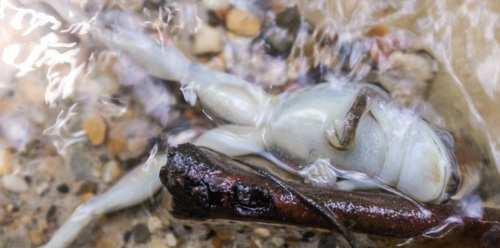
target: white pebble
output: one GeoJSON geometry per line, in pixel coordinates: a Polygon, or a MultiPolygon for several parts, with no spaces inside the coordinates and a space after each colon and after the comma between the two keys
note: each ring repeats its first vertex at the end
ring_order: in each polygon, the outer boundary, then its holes
{"type": "Polygon", "coordinates": [[[222,35],[223,31],[218,28],[212,27],[206,24],[202,24],[195,36],[194,49],[194,54],[220,53],[223,49],[224,43],[223,44],[222,35]]]}
{"type": "Polygon", "coordinates": [[[10,174],[12,175],[4,175],[2,178],[2,185],[8,190],[17,193],[22,193],[27,191],[29,187],[27,183],[24,179],[24,178],[18,175],[10,174]]]}
{"type": "Polygon", "coordinates": [[[49,187],[49,183],[44,181],[45,182],[43,182],[36,186],[36,190],[35,188],[37,194],[40,195],[44,193],[49,187]]]}
{"type": "Polygon", "coordinates": [[[161,220],[157,217],[152,217],[148,219],[148,223],[147,223],[150,233],[154,233],[155,232],[161,228],[162,228],[162,224],[161,220]]]}
{"type": "Polygon", "coordinates": [[[285,240],[283,238],[277,237],[273,237],[271,240],[272,243],[277,247],[281,247],[285,244],[285,240]]]}
{"type": "Polygon", "coordinates": [[[168,246],[171,247],[176,247],[177,243],[177,240],[173,233],[168,233],[166,236],[166,241],[168,246]]]}
{"type": "Polygon", "coordinates": [[[256,228],[254,231],[255,234],[263,238],[266,238],[270,236],[271,235],[269,230],[264,228],[256,228]]]}

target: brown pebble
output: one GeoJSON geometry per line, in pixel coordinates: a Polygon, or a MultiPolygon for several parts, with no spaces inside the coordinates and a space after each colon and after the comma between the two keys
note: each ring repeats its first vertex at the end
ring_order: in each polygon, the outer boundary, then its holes
{"type": "Polygon", "coordinates": [[[126,146],[127,142],[126,141],[126,137],[124,129],[118,124],[113,124],[110,129],[109,136],[108,134],[107,148],[108,152],[114,155],[118,155],[119,154],[123,151],[126,146]]]}
{"type": "Polygon", "coordinates": [[[14,208],[14,205],[12,204],[8,204],[6,208],[7,211],[9,212],[13,212],[14,208]]]}
{"type": "Polygon", "coordinates": [[[379,24],[374,26],[368,31],[367,35],[370,36],[377,36],[381,37],[387,35],[389,32],[388,28],[386,26],[379,24]]]}
{"type": "Polygon", "coordinates": [[[187,109],[184,113],[185,117],[189,120],[192,120],[196,118],[196,116],[193,110],[189,108],[190,109],[187,109]]]}
{"type": "Polygon", "coordinates": [[[102,144],[105,138],[107,129],[106,124],[104,120],[101,115],[97,114],[96,114],[84,122],[83,127],[86,132],[87,136],[93,145],[98,145],[102,144]]]}
{"type": "Polygon", "coordinates": [[[121,153],[124,149],[126,145],[126,141],[125,140],[121,138],[111,137],[108,142],[107,145],[107,150],[108,150],[110,154],[117,155],[121,153]]]}
{"type": "Polygon", "coordinates": [[[116,247],[115,242],[113,240],[106,238],[101,238],[99,239],[98,239],[95,247],[98,248],[112,248],[116,247]]]}
{"type": "Polygon", "coordinates": [[[29,232],[29,236],[32,244],[36,246],[38,246],[44,243],[43,235],[37,230],[30,230],[29,232]]]}
{"type": "Polygon", "coordinates": [[[227,13],[226,20],[226,25],[228,29],[236,34],[244,36],[253,36],[257,34],[260,30],[261,24],[258,18],[247,12],[237,9],[232,9],[227,13]]]}
{"type": "Polygon", "coordinates": [[[217,237],[221,239],[222,240],[228,240],[229,236],[227,230],[220,230],[216,232],[217,237]]]}
{"type": "Polygon", "coordinates": [[[225,22],[227,15],[229,11],[229,9],[227,8],[217,8],[219,9],[215,10],[215,15],[216,13],[217,18],[223,22],[225,22]]]}
{"type": "Polygon", "coordinates": [[[85,203],[86,202],[93,197],[94,197],[94,194],[90,193],[86,193],[82,195],[81,198],[82,203],[85,203]]]}
{"type": "Polygon", "coordinates": [[[218,236],[214,236],[211,240],[211,242],[214,248],[221,248],[222,246],[222,241],[218,236]]]}
{"type": "Polygon", "coordinates": [[[7,150],[4,150],[0,152],[0,174],[9,174],[11,170],[10,169],[10,161],[12,156],[11,152],[7,150]]]}
{"type": "Polygon", "coordinates": [[[291,237],[286,237],[285,239],[286,243],[298,243],[300,240],[300,238],[293,236],[289,236],[291,237]]]}

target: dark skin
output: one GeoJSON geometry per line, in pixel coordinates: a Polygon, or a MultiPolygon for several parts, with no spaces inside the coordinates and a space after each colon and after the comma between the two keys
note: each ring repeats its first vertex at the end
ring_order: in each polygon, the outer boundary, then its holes
{"type": "MultiPolygon", "coordinates": [[[[215,219],[226,219],[274,223],[341,231],[349,240],[351,231],[393,238],[412,238],[412,243],[443,242],[443,236],[450,242],[484,245],[492,248],[497,244],[500,222],[500,210],[485,208],[481,219],[464,216],[462,207],[453,205],[421,204],[430,214],[425,214],[413,203],[394,195],[358,192],[346,192],[281,181],[266,171],[257,167],[212,151],[188,144],[184,144],[177,147],[169,149],[168,162],[161,170],[159,178],[172,195],[172,213],[175,217],[200,220],[215,219]],[[427,231],[445,226],[442,231],[430,235],[427,231]]],[[[351,245],[356,246],[354,242],[350,240],[351,245]]]]}
{"type": "Polygon", "coordinates": [[[338,150],[345,151],[352,149],[355,145],[356,132],[359,125],[363,117],[368,114],[376,98],[377,99],[384,99],[385,97],[374,89],[367,87],[361,89],[351,107],[345,116],[344,120],[342,124],[339,128],[333,127],[332,134],[326,134],[331,146],[338,150]]]}

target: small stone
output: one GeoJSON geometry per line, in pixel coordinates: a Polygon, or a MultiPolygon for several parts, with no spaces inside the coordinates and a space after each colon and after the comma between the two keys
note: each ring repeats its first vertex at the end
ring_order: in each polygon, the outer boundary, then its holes
{"type": "Polygon", "coordinates": [[[152,239],[151,243],[151,247],[154,248],[167,248],[169,247],[165,244],[159,239],[152,239]]]}
{"type": "Polygon", "coordinates": [[[63,183],[63,184],[58,185],[57,188],[56,188],[59,193],[65,194],[69,193],[69,187],[68,185],[63,183]]]}
{"type": "Polygon", "coordinates": [[[37,246],[41,245],[44,241],[42,234],[37,230],[30,230],[29,232],[29,236],[33,245],[37,246]]]}
{"type": "Polygon", "coordinates": [[[169,247],[176,247],[178,242],[177,243],[177,238],[175,237],[173,233],[168,233],[166,236],[166,242],[169,247]]]}
{"type": "Polygon", "coordinates": [[[131,157],[135,157],[138,156],[143,153],[145,149],[147,146],[147,139],[145,139],[141,137],[136,137],[129,139],[127,142],[127,153],[129,153],[131,157]]]}
{"type": "Polygon", "coordinates": [[[254,231],[255,234],[263,238],[266,238],[270,236],[271,234],[269,230],[264,228],[256,228],[254,231]]]}
{"type": "MultiPolygon", "coordinates": [[[[87,193],[91,193],[96,194],[98,190],[98,184],[93,181],[85,181],[85,182],[81,184],[76,192],[77,195],[79,195],[87,193]]],[[[78,185],[73,185],[76,186],[78,185]]]]}
{"type": "Polygon", "coordinates": [[[13,204],[8,204],[6,208],[7,211],[10,212],[14,212],[15,207],[14,206],[13,204]]]}
{"type": "Polygon", "coordinates": [[[126,141],[126,135],[124,129],[118,124],[113,124],[111,128],[108,136],[107,147],[108,152],[114,155],[118,155],[119,154],[123,151],[126,146],[127,142],[126,141]]]}
{"type": "Polygon", "coordinates": [[[217,237],[218,237],[222,240],[226,240],[230,237],[227,236],[229,236],[227,230],[220,230],[216,232],[217,237]]]}
{"type": "Polygon", "coordinates": [[[116,246],[114,241],[110,239],[106,238],[101,238],[99,239],[98,239],[95,247],[98,248],[115,248],[116,246]]]}
{"type": "Polygon", "coordinates": [[[94,197],[94,194],[90,193],[86,193],[82,195],[81,198],[82,203],[85,203],[86,202],[93,197],[94,197]]]}
{"type": "Polygon", "coordinates": [[[116,160],[111,160],[105,164],[105,166],[104,179],[103,177],[104,182],[109,183],[113,182],[114,181],[120,177],[122,173],[120,166],[116,160]]]}
{"type": "Polygon", "coordinates": [[[5,195],[0,191],[0,206],[3,206],[8,204],[11,203],[11,200],[5,195]]]}
{"type": "Polygon", "coordinates": [[[195,35],[194,47],[193,49],[195,54],[199,55],[204,54],[215,54],[219,53],[223,50],[224,44],[222,38],[223,32],[221,28],[213,27],[203,23],[198,31],[195,35]]]}
{"type": "Polygon", "coordinates": [[[107,129],[106,124],[104,120],[100,115],[96,114],[84,122],[83,127],[86,132],[87,136],[93,145],[98,145],[102,144],[105,138],[107,129]]]}
{"type": "Polygon", "coordinates": [[[210,9],[227,8],[231,5],[231,1],[229,0],[218,0],[216,1],[212,0],[202,0],[203,3],[206,8],[210,9]]]}
{"type": "Polygon", "coordinates": [[[285,240],[283,238],[279,237],[273,237],[272,239],[271,237],[271,242],[277,247],[281,247],[285,244],[285,240]]]}
{"type": "Polygon", "coordinates": [[[93,162],[91,158],[85,153],[78,152],[74,151],[70,159],[70,166],[75,175],[78,179],[87,180],[91,180],[92,176],[91,170],[93,162]]]}
{"type": "Polygon", "coordinates": [[[258,18],[247,12],[237,9],[232,9],[227,13],[226,20],[226,25],[228,29],[236,34],[244,36],[253,36],[257,34],[260,30],[261,24],[258,18]]]}
{"type": "Polygon", "coordinates": [[[36,193],[39,195],[41,195],[47,191],[49,187],[49,183],[45,181],[41,182],[35,189],[36,193]]]}
{"type": "Polygon", "coordinates": [[[107,144],[107,148],[110,153],[114,155],[118,155],[119,154],[123,151],[126,146],[126,142],[124,139],[113,137],[111,137],[108,142],[107,144]]]}
{"type": "Polygon", "coordinates": [[[368,36],[377,36],[381,37],[387,35],[389,32],[388,28],[385,26],[380,24],[372,27],[368,32],[368,36]]]}
{"type": "Polygon", "coordinates": [[[2,185],[8,190],[17,193],[22,193],[27,191],[29,187],[27,183],[24,178],[19,175],[15,174],[7,174],[9,175],[4,175],[2,178],[2,185]]]}
{"type": "Polygon", "coordinates": [[[159,217],[154,216],[156,217],[150,217],[148,220],[148,229],[150,233],[154,233],[155,232],[161,228],[162,228],[162,223],[159,217]]]}
{"type": "Polygon", "coordinates": [[[225,22],[227,15],[230,9],[226,8],[219,8],[215,10],[215,15],[216,13],[217,18],[223,22],[225,22]]]}
{"type": "Polygon", "coordinates": [[[148,230],[148,227],[144,224],[141,223],[134,226],[131,231],[131,234],[134,239],[135,242],[139,244],[142,243],[146,243],[150,238],[150,234],[148,230]]]}
{"type": "Polygon", "coordinates": [[[212,238],[211,241],[213,247],[216,248],[221,248],[222,246],[222,240],[218,237],[216,236],[212,238]]]}
{"type": "Polygon", "coordinates": [[[56,156],[50,156],[42,159],[41,160],[40,164],[38,167],[37,175],[39,179],[48,180],[54,180],[55,176],[65,175],[66,169],[64,165],[64,161],[60,157],[56,156]]]}
{"type": "Polygon", "coordinates": [[[0,151],[0,174],[9,174],[10,172],[10,162],[12,155],[12,153],[11,152],[7,150],[2,150],[4,151],[0,151]]]}

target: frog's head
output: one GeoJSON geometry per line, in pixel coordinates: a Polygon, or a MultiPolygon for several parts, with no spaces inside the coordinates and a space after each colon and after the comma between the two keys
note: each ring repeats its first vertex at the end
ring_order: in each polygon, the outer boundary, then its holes
{"type": "Polygon", "coordinates": [[[453,139],[449,133],[445,131],[434,129],[428,125],[416,125],[409,132],[407,141],[408,143],[403,161],[403,167],[401,171],[397,188],[417,200],[425,202],[434,202],[439,203],[447,200],[456,193],[460,185],[461,179],[453,148],[453,139]]]}

